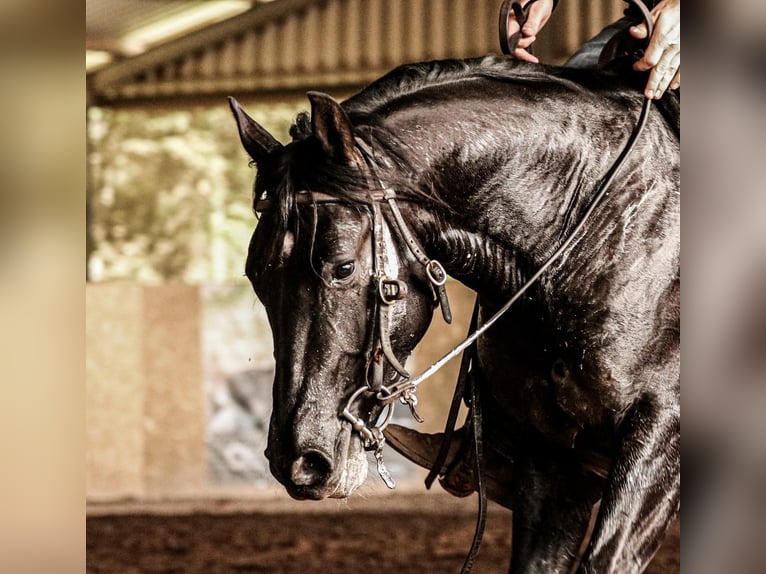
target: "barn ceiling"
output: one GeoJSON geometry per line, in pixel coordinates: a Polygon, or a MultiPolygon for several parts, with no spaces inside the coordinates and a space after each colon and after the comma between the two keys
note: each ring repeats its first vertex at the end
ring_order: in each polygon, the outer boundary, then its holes
{"type": "MultiPolygon", "coordinates": [[[[258,2],[254,0],[218,0],[206,2],[174,0],[86,0],[86,56],[99,65],[144,52],[154,46],[246,11],[258,2]]],[[[98,66],[90,64],[89,71],[98,66]]]]}
{"type": "MultiPolygon", "coordinates": [[[[220,102],[223,95],[255,98],[282,97],[312,89],[344,91],[358,88],[401,63],[431,59],[471,57],[498,52],[498,13],[500,0],[281,0],[265,1],[221,0],[206,2],[103,0],[88,0],[87,45],[111,56],[115,60],[88,74],[89,103],[114,106],[171,104],[189,100],[220,102]]],[[[619,16],[623,7],[621,0],[593,0],[587,3],[563,2],[537,41],[538,56],[548,63],[560,62],[606,23],[619,16]]]]}

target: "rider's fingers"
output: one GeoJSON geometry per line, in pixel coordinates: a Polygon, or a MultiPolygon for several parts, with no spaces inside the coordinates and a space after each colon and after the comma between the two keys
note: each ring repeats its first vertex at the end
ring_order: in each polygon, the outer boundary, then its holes
{"type": "Polygon", "coordinates": [[[678,46],[680,43],[680,20],[675,12],[675,8],[668,8],[659,13],[655,25],[653,33],[650,39],[649,44],[643,56],[636,64],[633,68],[639,71],[645,71],[657,65],[666,49],[672,46],[678,46]]]}
{"type": "Polygon", "coordinates": [[[528,47],[536,40],[536,36],[531,36],[527,37],[524,37],[520,39],[517,45],[517,48],[522,48],[526,49],[528,47]]]}
{"type": "Polygon", "coordinates": [[[679,68],[670,84],[669,88],[672,90],[676,90],[680,88],[680,66],[679,68]]]}
{"type": "Polygon", "coordinates": [[[680,52],[676,50],[667,50],[663,55],[660,61],[651,71],[645,90],[646,97],[650,98],[659,99],[668,88],[680,65],[680,52]]]}
{"type": "Polygon", "coordinates": [[[522,48],[518,48],[514,51],[513,56],[517,59],[533,63],[539,63],[539,59],[530,53],[526,50],[522,48]]]}
{"type": "Polygon", "coordinates": [[[552,9],[552,0],[540,0],[530,7],[527,20],[522,29],[523,35],[526,36],[532,36],[537,35],[542,28],[547,22],[551,15],[552,9]]]}
{"type": "MultiPolygon", "coordinates": [[[[534,63],[539,63],[539,59],[526,50],[536,39],[537,32],[545,25],[550,17],[553,6],[553,0],[539,0],[530,7],[527,20],[521,32],[521,37],[517,43],[516,48],[512,55],[514,57],[521,60],[534,63]]],[[[513,37],[519,30],[519,23],[514,14],[510,12],[507,29],[509,38],[513,37]]]]}
{"type": "MultiPolygon", "coordinates": [[[[515,34],[520,31],[520,26],[515,14],[514,10],[509,10],[508,15],[507,30],[509,38],[515,34]]],[[[524,1],[523,4],[527,4],[524,1]]]]}
{"type": "Polygon", "coordinates": [[[667,46],[656,39],[656,33],[652,38],[642,58],[634,65],[634,69],[641,71],[645,71],[652,68],[658,64],[667,46]]]}
{"type": "Polygon", "coordinates": [[[645,94],[647,98],[659,99],[668,88],[680,67],[680,51],[676,46],[672,46],[664,52],[658,64],[652,70],[645,90],[645,94]]]}
{"type": "Polygon", "coordinates": [[[645,23],[641,23],[640,25],[635,26],[631,26],[629,30],[630,34],[635,38],[642,39],[646,38],[647,34],[647,28],[645,23]]]}

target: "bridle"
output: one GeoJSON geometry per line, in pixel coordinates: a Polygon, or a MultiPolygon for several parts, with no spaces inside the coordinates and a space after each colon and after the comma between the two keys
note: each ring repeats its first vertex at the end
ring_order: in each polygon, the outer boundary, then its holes
{"type": "MultiPolygon", "coordinates": [[[[403,382],[414,380],[395,355],[392,348],[390,333],[390,311],[391,305],[407,296],[409,289],[404,281],[389,276],[386,271],[388,267],[385,226],[394,227],[397,233],[388,233],[392,237],[398,237],[400,241],[422,267],[432,289],[435,303],[439,305],[445,321],[451,323],[452,317],[446,290],[447,273],[439,261],[429,258],[403,217],[397,203],[398,196],[394,190],[381,186],[377,188],[366,189],[361,197],[352,201],[322,192],[302,191],[296,193],[294,202],[298,205],[347,204],[363,205],[367,208],[372,224],[371,242],[372,246],[373,272],[371,279],[374,294],[373,325],[367,363],[366,383],[351,394],[340,414],[361,437],[365,450],[373,451],[377,462],[378,473],[389,488],[395,488],[395,482],[386,468],[382,457],[385,440],[383,431],[392,419],[396,400],[408,406],[413,417],[419,422],[424,422],[416,410],[418,400],[416,394],[417,384],[385,386],[383,379],[386,361],[403,382]],[[372,394],[382,405],[385,410],[378,418],[379,423],[370,425],[353,413],[353,404],[372,394]],[[385,204],[391,217],[385,217],[382,208],[385,204]]],[[[368,163],[371,176],[373,168],[371,153],[363,141],[357,138],[357,151],[368,163]]],[[[262,212],[271,209],[271,200],[261,199],[256,204],[256,211],[262,212]]]]}
{"type": "MultiPolygon", "coordinates": [[[[408,406],[413,417],[419,422],[424,422],[416,410],[417,402],[416,387],[395,390],[383,384],[384,359],[403,380],[410,380],[411,376],[400,363],[392,349],[390,334],[390,308],[393,303],[406,297],[408,290],[406,283],[386,274],[387,253],[384,228],[386,221],[381,207],[384,203],[388,208],[399,239],[423,268],[446,322],[451,324],[452,318],[446,290],[447,273],[441,263],[428,257],[402,216],[396,201],[396,191],[381,185],[380,189],[368,192],[368,206],[372,221],[373,285],[375,289],[374,327],[367,371],[366,386],[362,386],[351,395],[339,415],[351,424],[353,429],[361,435],[365,449],[373,451],[376,460],[378,473],[389,488],[395,488],[395,482],[383,463],[383,449],[385,442],[383,431],[392,418],[396,399],[408,406]],[[365,421],[353,413],[353,404],[371,392],[386,410],[382,421],[369,427],[365,421]]],[[[371,177],[374,173],[371,151],[362,140],[357,139],[358,150],[368,166],[371,177]]]]}

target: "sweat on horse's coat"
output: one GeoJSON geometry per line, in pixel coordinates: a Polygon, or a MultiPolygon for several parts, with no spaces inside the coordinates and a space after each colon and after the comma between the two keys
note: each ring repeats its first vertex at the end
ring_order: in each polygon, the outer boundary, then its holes
{"type": "MultiPolygon", "coordinates": [[[[267,311],[275,342],[274,405],[267,452],[272,472],[295,498],[347,497],[363,481],[366,462],[359,437],[338,414],[350,396],[364,384],[371,349],[374,302],[371,223],[366,204],[369,190],[382,184],[397,191],[403,217],[430,257],[441,261],[451,276],[477,291],[481,305],[480,319],[488,317],[544,262],[581,218],[599,181],[623,147],[641,103],[641,94],[615,77],[590,71],[551,68],[493,58],[427,63],[400,67],[339,106],[327,96],[311,94],[311,117],[300,115],[291,131],[293,142],[283,147],[232,102],[243,144],[258,167],[254,200],[269,198],[272,208],[262,213],[251,242],[245,270],[267,311]],[[297,204],[296,193],[307,190],[334,195],[338,203],[297,204]],[[372,154],[371,174],[353,142],[359,139],[372,154]],[[292,250],[283,250],[287,233],[293,236],[292,250]]],[[[647,565],[680,505],[679,324],[679,140],[663,113],[653,112],[635,150],[610,187],[608,195],[566,253],[480,342],[473,374],[482,389],[487,434],[512,444],[514,531],[511,572],[639,572],[647,565]],[[583,473],[575,452],[597,452],[613,461],[607,481],[583,473]],[[593,502],[601,498],[599,513],[586,552],[577,566],[577,552],[586,532],[593,502]]],[[[395,355],[402,363],[424,334],[433,313],[433,295],[421,265],[404,248],[388,259],[398,262],[398,278],[408,284],[408,296],[392,304],[390,336],[395,355]]],[[[356,416],[373,423],[381,411],[378,402],[363,400],[356,416]]],[[[398,377],[387,364],[384,381],[398,377]]],[[[389,228],[391,214],[381,205],[389,228]]]]}

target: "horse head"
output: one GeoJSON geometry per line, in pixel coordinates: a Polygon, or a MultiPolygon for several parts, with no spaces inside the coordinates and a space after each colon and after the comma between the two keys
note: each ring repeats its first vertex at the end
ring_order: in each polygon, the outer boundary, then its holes
{"type": "Polygon", "coordinates": [[[339,104],[324,94],[310,93],[311,119],[300,116],[292,131],[294,141],[283,146],[230,98],[242,144],[257,167],[254,208],[261,214],[249,246],[245,272],[266,309],[273,335],[276,366],[273,393],[273,410],[266,453],[272,473],[295,499],[346,498],[366,479],[365,438],[354,430],[352,422],[341,415],[345,407],[371,429],[385,408],[372,391],[359,391],[359,400],[349,401],[360,389],[373,388],[377,390],[401,376],[405,359],[425,333],[433,313],[434,295],[425,270],[409,252],[403,250],[388,207],[380,204],[379,185],[357,144],[352,123],[339,104]]]}

